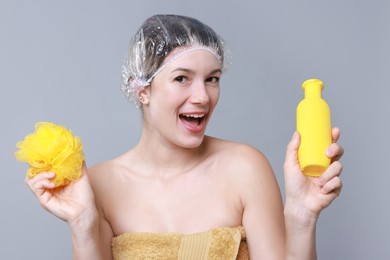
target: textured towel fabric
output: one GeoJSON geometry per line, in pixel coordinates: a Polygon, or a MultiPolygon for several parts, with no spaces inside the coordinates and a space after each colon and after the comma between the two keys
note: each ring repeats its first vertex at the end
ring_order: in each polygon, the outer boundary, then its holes
{"type": "Polygon", "coordinates": [[[193,234],[161,233],[156,234],[152,233],[126,233],[113,238],[112,243],[113,260],[142,259],[152,260],[156,259],[161,260],[218,260],[216,259],[225,260],[245,260],[249,259],[248,250],[246,243],[244,230],[242,226],[233,228],[227,227],[213,229],[209,231],[193,234]]]}

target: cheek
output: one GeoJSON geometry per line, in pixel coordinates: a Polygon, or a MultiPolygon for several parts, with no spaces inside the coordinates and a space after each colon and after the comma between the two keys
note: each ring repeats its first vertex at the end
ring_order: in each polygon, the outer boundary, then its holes
{"type": "Polygon", "coordinates": [[[171,103],[178,99],[180,95],[179,91],[173,87],[172,87],[168,85],[158,85],[152,90],[155,90],[151,93],[152,95],[153,100],[151,100],[155,103],[159,103],[158,104],[165,107],[166,103],[171,103]]]}
{"type": "Polygon", "coordinates": [[[214,106],[217,104],[220,96],[220,89],[219,87],[214,89],[209,93],[210,99],[211,101],[214,106]]]}
{"type": "Polygon", "coordinates": [[[150,108],[152,120],[155,122],[159,122],[159,124],[166,122],[173,118],[176,114],[177,109],[180,104],[180,102],[178,96],[173,93],[170,93],[166,91],[163,92],[165,93],[159,92],[155,92],[151,98],[150,103],[150,108]]]}

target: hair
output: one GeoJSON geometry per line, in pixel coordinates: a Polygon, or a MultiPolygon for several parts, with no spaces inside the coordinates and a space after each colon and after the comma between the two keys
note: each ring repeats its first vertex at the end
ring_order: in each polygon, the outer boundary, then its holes
{"type": "Polygon", "coordinates": [[[192,46],[205,47],[211,50],[219,59],[221,63],[221,67],[225,68],[228,62],[228,52],[223,40],[212,28],[196,19],[191,17],[176,15],[155,15],[145,20],[130,42],[128,52],[122,70],[123,81],[122,82],[122,90],[129,100],[135,102],[138,107],[140,105],[137,96],[139,91],[149,83],[154,74],[161,66],[168,55],[177,47],[188,47],[192,46]]]}

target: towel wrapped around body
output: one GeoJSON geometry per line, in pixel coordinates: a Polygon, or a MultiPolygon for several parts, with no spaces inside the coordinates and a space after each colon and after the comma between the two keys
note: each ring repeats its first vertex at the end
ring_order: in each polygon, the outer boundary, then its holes
{"type": "Polygon", "coordinates": [[[248,248],[247,248],[245,232],[242,226],[237,227],[228,227],[216,228],[206,232],[191,234],[165,233],[125,233],[112,239],[112,251],[114,260],[142,259],[175,260],[214,260],[218,259],[245,260],[249,259],[248,248]]]}

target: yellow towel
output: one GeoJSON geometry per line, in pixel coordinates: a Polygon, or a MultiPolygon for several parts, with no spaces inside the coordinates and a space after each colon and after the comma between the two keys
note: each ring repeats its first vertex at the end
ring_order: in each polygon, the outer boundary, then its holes
{"type": "Polygon", "coordinates": [[[193,234],[161,233],[156,234],[152,233],[125,233],[112,239],[112,245],[113,259],[118,260],[137,259],[152,260],[156,259],[161,260],[215,260],[219,259],[224,260],[234,259],[244,260],[249,259],[248,250],[245,239],[245,234],[243,226],[232,228],[226,227],[213,229],[209,231],[193,234]]]}

